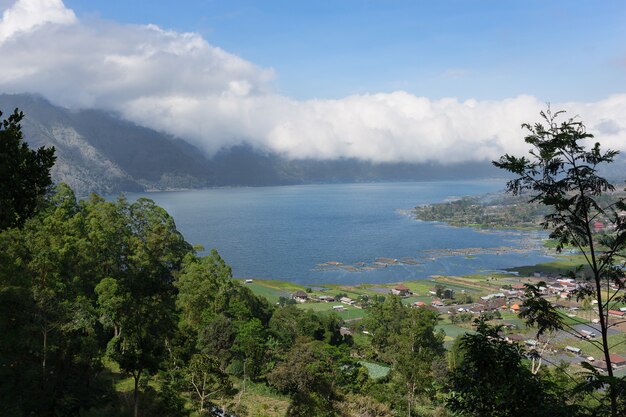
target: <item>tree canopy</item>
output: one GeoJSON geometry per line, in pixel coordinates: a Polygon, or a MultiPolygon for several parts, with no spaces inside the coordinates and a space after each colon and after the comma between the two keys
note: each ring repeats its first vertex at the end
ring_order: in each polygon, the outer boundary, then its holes
{"type": "Polygon", "coordinates": [[[32,217],[41,204],[52,183],[50,172],[55,160],[55,149],[42,147],[36,150],[31,150],[24,139],[20,123],[25,115],[16,108],[9,118],[0,121],[0,230],[23,225],[26,219],[32,217]]]}

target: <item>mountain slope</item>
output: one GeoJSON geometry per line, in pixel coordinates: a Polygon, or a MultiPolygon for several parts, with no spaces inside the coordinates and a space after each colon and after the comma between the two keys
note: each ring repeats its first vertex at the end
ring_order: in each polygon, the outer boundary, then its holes
{"type": "Polygon", "coordinates": [[[123,191],[139,191],[149,189],[190,188],[212,185],[211,171],[207,160],[200,151],[187,143],[162,133],[130,123],[106,112],[95,110],[72,111],[56,106],[41,98],[29,95],[0,95],[0,109],[6,115],[17,107],[26,114],[22,124],[25,137],[32,147],[52,146],[56,148],[57,161],[52,172],[54,180],[67,182],[80,194],[91,192],[107,194],[123,191]]]}

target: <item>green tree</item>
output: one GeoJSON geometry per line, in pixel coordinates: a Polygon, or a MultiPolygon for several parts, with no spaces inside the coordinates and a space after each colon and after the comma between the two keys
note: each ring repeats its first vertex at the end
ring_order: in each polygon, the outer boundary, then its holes
{"type": "Polygon", "coordinates": [[[25,115],[16,108],[12,115],[0,123],[0,231],[11,227],[22,226],[27,218],[31,218],[41,206],[51,184],[50,170],[55,163],[54,148],[41,147],[37,150],[31,150],[24,141],[20,123],[25,115]]]}
{"type": "Polygon", "coordinates": [[[6,257],[0,264],[0,297],[2,302],[10,300],[19,310],[7,310],[0,320],[6,324],[2,332],[2,340],[15,340],[19,336],[19,344],[0,349],[0,360],[7,365],[0,367],[5,373],[0,377],[1,391],[7,393],[7,397],[1,398],[0,403],[13,406],[15,415],[25,414],[45,415],[74,415],[95,405],[102,393],[98,387],[97,375],[102,368],[101,359],[103,348],[93,296],[93,288],[83,267],[89,255],[86,244],[84,217],[72,191],[66,186],[60,185],[45,207],[25,223],[21,229],[12,228],[0,233],[0,250],[6,257]],[[16,389],[33,394],[20,404],[22,395],[12,396],[8,394],[16,389]],[[13,349],[23,346],[19,354],[13,349]],[[35,397],[38,401],[28,401],[35,397]]]}
{"type": "Polygon", "coordinates": [[[361,372],[361,366],[349,355],[349,351],[343,347],[330,346],[322,341],[317,341],[304,337],[297,339],[292,349],[287,352],[285,359],[274,368],[267,376],[270,384],[280,391],[291,395],[292,401],[287,416],[336,416],[335,403],[343,392],[352,390],[354,382],[363,385],[366,372],[361,372]]]}
{"type": "MultiPolygon", "coordinates": [[[[611,346],[607,337],[609,328],[614,325],[609,322],[608,311],[618,303],[626,301],[623,291],[626,283],[625,271],[619,257],[623,256],[626,245],[626,223],[620,213],[626,209],[626,205],[623,200],[615,200],[605,204],[600,197],[613,191],[615,186],[597,173],[602,165],[612,163],[618,152],[610,150],[602,152],[598,142],[589,151],[583,144],[594,136],[587,132],[583,123],[570,118],[558,124],[557,119],[562,112],[553,113],[549,110],[540,113],[546,124],[522,125],[529,133],[524,140],[532,147],[529,158],[505,155],[493,164],[516,175],[507,185],[508,192],[517,195],[530,191],[530,203],[542,203],[551,210],[545,217],[542,225],[551,231],[549,236],[556,241],[559,252],[565,245],[572,245],[580,251],[585,260],[586,268],[590,273],[586,274],[577,295],[580,299],[590,296],[597,300],[597,312],[601,329],[601,338],[600,342],[590,341],[601,349],[607,366],[608,376],[601,385],[608,384],[609,414],[614,417],[621,415],[620,407],[626,406],[623,401],[620,406],[620,387],[624,382],[614,377],[611,359],[611,346]],[[593,224],[598,221],[608,223],[612,226],[601,232],[596,231],[593,224]]],[[[576,330],[566,325],[550,303],[534,288],[529,288],[525,305],[530,308],[523,314],[529,323],[538,326],[540,332],[561,329],[576,330]]],[[[576,277],[575,270],[569,276],[576,277]]]]}
{"type": "Polygon", "coordinates": [[[392,346],[392,338],[402,332],[403,321],[406,317],[409,310],[403,304],[399,296],[390,295],[381,302],[377,301],[370,304],[367,310],[367,315],[364,321],[364,326],[372,335],[372,345],[379,357],[387,362],[391,362],[390,357],[396,352],[392,346]]]}
{"type": "Polygon", "coordinates": [[[189,362],[185,371],[186,380],[190,387],[194,401],[197,405],[198,411],[202,414],[205,410],[206,404],[211,399],[226,395],[233,388],[227,374],[222,371],[219,366],[219,361],[215,357],[204,354],[194,354],[189,362]]]}
{"type": "Polygon", "coordinates": [[[265,351],[266,335],[265,328],[259,319],[254,318],[241,324],[238,329],[232,348],[232,350],[243,364],[243,377],[256,378],[261,370],[263,363],[263,356],[265,351]]]}
{"type": "Polygon", "coordinates": [[[483,321],[479,321],[476,334],[466,334],[461,337],[450,374],[448,388],[450,392],[447,402],[448,408],[458,416],[477,417],[511,417],[527,415],[551,417],[576,415],[575,413],[563,403],[563,399],[549,394],[547,388],[541,379],[532,373],[523,363],[525,352],[518,344],[510,344],[498,337],[499,327],[490,327],[483,321]]]}
{"type": "Polygon", "coordinates": [[[191,247],[176,229],[173,219],[162,209],[149,200],[141,199],[130,205],[122,198],[118,203],[118,214],[124,216],[125,227],[129,232],[120,244],[126,249],[118,270],[119,276],[103,279],[95,288],[103,320],[113,331],[112,337],[108,344],[108,355],[119,364],[120,368],[134,378],[134,416],[139,414],[139,390],[141,378],[155,372],[159,369],[164,358],[166,341],[172,334],[175,328],[174,279],[173,274],[180,266],[185,255],[191,252],[191,247]]]}
{"type": "Polygon", "coordinates": [[[441,359],[445,351],[443,344],[444,333],[434,331],[437,323],[437,313],[424,309],[415,309],[407,308],[406,316],[402,322],[402,331],[392,337],[392,345],[395,353],[393,357],[394,372],[398,377],[398,384],[404,393],[407,407],[407,415],[410,417],[418,395],[423,394],[434,394],[430,390],[433,383],[433,364],[437,359],[441,359]]]}

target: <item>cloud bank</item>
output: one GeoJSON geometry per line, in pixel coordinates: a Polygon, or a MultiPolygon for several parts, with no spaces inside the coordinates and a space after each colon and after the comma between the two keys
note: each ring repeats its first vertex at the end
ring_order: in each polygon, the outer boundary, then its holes
{"type": "MultiPolygon", "coordinates": [[[[355,158],[377,162],[454,162],[491,160],[504,153],[524,153],[527,149],[519,125],[525,121],[536,121],[545,103],[536,97],[522,96],[496,101],[485,101],[448,99],[432,100],[403,92],[356,95],[337,100],[294,100],[276,93],[273,88],[274,70],[263,68],[210,44],[198,34],[168,31],[153,25],[124,25],[102,20],[81,20],[59,0],[17,0],[5,10],[0,21],[0,54],[2,61],[0,93],[39,93],[54,103],[73,108],[97,108],[114,111],[139,124],[167,132],[190,141],[210,154],[237,144],[248,143],[259,149],[277,152],[289,158],[355,158]]],[[[553,109],[567,109],[570,116],[579,115],[604,146],[626,151],[626,94],[617,94],[599,102],[587,103],[552,103],[553,109]]]]}

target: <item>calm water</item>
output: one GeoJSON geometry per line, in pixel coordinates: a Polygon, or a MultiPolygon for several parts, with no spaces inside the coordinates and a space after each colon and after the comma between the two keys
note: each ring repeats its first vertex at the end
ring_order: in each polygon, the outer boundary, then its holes
{"type": "Polygon", "coordinates": [[[504,232],[486,233],[467,228],[455,228],[436,223],[416,221],[399,211],[421,204],[439,202],[458,196],[487,193],[501,190],[505,184],[501,181],[443,182],[310,185],[249,188],[223,188],[189,191],[128,194],[130,200],[146,195],[173,215],[179,229],[190,243],[203,245],[207,250],[215,247],[231,266],[236,277],[272,278],[310,284],[335,283],[389,282],[425,278],[433,274],[466,274],[540,262],[547,259],[538,248],[527,248],[529,238],[538,238],[537,233],[519,232],[504,232]],[[503,247],[525,248],[523,252],[497,254],[494,248],[503,247]],[[403,259],[405,263],[383,266],[377,258],[403,259]],[[487,248],[483,252],[474,250],[461,254],[450,253],[445,250],[463,248],[487,248]],[[329,262],[342,263],[321,266],[329,262]]]}

